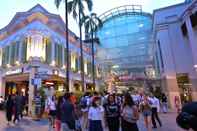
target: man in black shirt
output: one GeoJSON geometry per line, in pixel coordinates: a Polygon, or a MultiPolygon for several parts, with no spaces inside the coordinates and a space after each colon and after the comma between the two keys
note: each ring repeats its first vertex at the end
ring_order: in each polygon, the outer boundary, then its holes
{"type": "Polygon", "coordinates": [[[61,106],[61,110],[60,108],[61,112],[61,121],[62,131],[71,131],[75,129],[75,118],[74,107],[70,101],[69,98],[70,100],[70,94],[68,93],[67,92],[64,96],[62,105],[61,106]]]}
{"type": "Polygon", "coordinates": [[[168,108],[167,99],[166,95],[163,93],[161,97],[162,107],[162,109],[163,113],[167,113],[168,112],[168,108]]]}

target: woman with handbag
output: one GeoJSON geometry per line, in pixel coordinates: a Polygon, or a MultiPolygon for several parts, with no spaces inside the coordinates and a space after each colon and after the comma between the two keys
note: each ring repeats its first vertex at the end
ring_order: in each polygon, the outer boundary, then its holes
{"type": "Polygon", "coordinates": [[[124,102],[122,110],[122,115],[121,113],[122,119],[122,131],[139,131],[137,124],[137,120],[139,119],[139,114],[137,106],[135,105],[133,100],[130,94],[128,93],[126,93],[124,97],[124,102]]]}
{"type": "Polygon", "coordinates": [[[50,126],[54,128],[55,128],[55,124],[56,110],[56,103],[55,96],[51,96],[53,97],[49,97],[47,101],[47,110],[49,113],[49,118],[50,126]]]}

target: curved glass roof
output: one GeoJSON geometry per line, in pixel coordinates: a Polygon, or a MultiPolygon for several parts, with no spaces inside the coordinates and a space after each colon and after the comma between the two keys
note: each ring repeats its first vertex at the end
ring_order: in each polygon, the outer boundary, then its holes
{"type": "Polygon", "coordinates": [[[150,14],[142,12],[141,6],[130,5],[128,6],[122,6],[111,10],[101,15],[100,17],[103,21],[103,27],[97,32],[97,36],[99,37],[101,45],[98,51],[97,56],[98,60],[103,64],[111,64],[111,66],[117,65],[116,66],[120,70],[126,70],[129,72],[144,72],[145,67],[152,64],[152,47],[153,43],[152,34],[152,17],[150,14]]]}

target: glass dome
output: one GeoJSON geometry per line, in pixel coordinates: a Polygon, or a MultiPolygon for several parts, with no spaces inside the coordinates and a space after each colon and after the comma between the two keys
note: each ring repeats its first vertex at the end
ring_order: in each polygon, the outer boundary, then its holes
{"type": "Polygon", "coordinates": [[[98,36],[101,44],[97,54],[98,61],[104,64],[110,64],[112,68],[114,67],[120,71],[125,71],[129,73],[136,72],[144,72],[146,67],[152,65],[153,61],[152,54],[152,47],[153,43],[152,32],[152,17],[150,14],[142,12],[141,6],[136,6],[133,5],[129,6],[122,6],[111,10],[101,15],[100,17],[103,21],[103,27],[97,32],[97,36],[98,36]]]}

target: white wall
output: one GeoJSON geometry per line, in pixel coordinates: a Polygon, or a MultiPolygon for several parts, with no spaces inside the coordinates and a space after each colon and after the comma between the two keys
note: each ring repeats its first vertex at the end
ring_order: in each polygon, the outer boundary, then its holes
{"type": "Polygon", "coordinates": [[[181,23],[179,22],[175,23],[173,23],[169,25],[169,35],[171,43],[171,50],[173,54],[173,57],[176,70],[177,73],[185,73],[190,72],[191,67],[193,66],[192,62],[192,58],[191,49],[189,43],[187,43],[184,40],[181,29],[181,23]]]}

